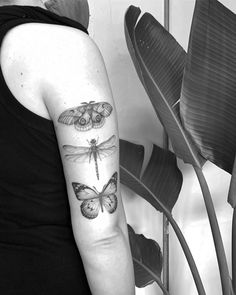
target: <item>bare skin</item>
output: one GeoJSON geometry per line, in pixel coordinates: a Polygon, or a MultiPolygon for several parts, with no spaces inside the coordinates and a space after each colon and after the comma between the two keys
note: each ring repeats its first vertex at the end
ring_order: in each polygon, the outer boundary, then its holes
{"type": "MultiPolygon", "coordinates": [[[[91,291],[93,295],[135,295],[132,259],[128,240],[127,225],[119,185],[119,147],[117,121],[112,93],[103,60],[97,47],[87,34],[71,27],[37,23],[27,23],[11,29],[4,38],[1,48],[0,59],[3,75],[10,90],[17,100],[30,111],[53,122],[61,155],[67,185],[73,231],[76,242],[81,255],[91,291]],[[77,152],[76,158],[83,156],[92,157],[96,168],[87,161],[68,161],[68,158],[74,158],[74,151],[77,152]],[[98,170],[97,156],[102,152],[106,155],[99,164],[98,170]],[[65,148],[70,151],[65,156],[65,148]]],[[[19,1],[7,1],[7,5],[21,5],[45,7],[44,3],[38,0],[21,0],[19,1]]]]}

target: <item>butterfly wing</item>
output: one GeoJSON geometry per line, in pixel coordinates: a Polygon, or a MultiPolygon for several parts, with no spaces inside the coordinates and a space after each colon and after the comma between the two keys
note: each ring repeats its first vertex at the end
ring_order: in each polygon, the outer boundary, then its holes
{"type": "Polygon", "coordinates": [[[58,121],[59,122],[68,125],[72,125],[76,121],[83,115],[83,111],[84,107],[75,107],[77,108],[72,108],[65,111],[59,116],[58,121]]]}
{"type": "Polygon", "coordinates": [[[93,219],[97,217],[99,213],[100,207],[100,203],[99,198],[95,198],[97,199],[85,200],[83,201],[80,207],[81,208],[81,212],[83,216],[89,219],[93,219]]]}
{"type": "Polygon", "coordinates": [[[112,176],[108,182],[104,187],[101,194],[103,196],[107,196],[115,194],[117,191],[117,180],[118,174],[116,171],[112,176]]]}
{"type": "Polygon", "coordinates": [[[114,194],[110,194],[112,195],[104,196],[102,198],[102,204],[110,214],[114,213],[116,211],[118,202],[117,199],[116,195],[114,194]]]}
{"type": "Polygon", "coordinates": [[[77,199],[82,201],[84,200],[88,200],[93,199],[98,197],[98,195],[96,191],[91,188],[83,184],[75,182],[73,182],[72,185],[73,189],[77,199]]]}
{"type": "Polygon", "coordinates": [[[99,213],[100,207],[100,203],[99,198],[97,192],[91,188],[83,184],[74,182],[72,184],[77,200],[83,201],[80,207],[81,208],[81,212],[83,216],[89,219],[93,219],[97,217],[99,213]]]}
{"type": "Polygon", "coordinates": [[[117,180],[118,174],[116,171],[112,176],[110,180],[108,182],[104,187],[101,194],[102,196],[102,206],[104,206],[109,213],[112,214],[116,210],[118,202],[115,194],[117,191],[117,180]]]}

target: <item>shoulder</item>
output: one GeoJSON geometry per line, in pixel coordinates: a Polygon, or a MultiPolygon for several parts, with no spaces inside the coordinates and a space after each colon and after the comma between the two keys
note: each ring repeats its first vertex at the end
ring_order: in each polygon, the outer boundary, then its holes
{"type": "MultiPolygon", "coordinates": [[[[16,27],[10,30],[3,39],[0,55],[1,64],[5,77],[9,83],[10,89],[18,96],[22,93],[23,100],[28,104],[32,97],[42,106],[41,109],[45,109],[44,104],[49,103],[57,104],[61,97],[76,96],[82,91],[87,91],[84,86],[90,84],[96,84],[105,77],[106,73],[103,60],[99,50],[94,41],[85,32],[69,27],[49,24],[27,23],[16,27]],[[24,72],[24,82],[28,84],[23,93],[19,82],[21,72],[24,72]]],[[[28,107],[32,108],[32,104],[28,107]]]]}
{"type": "Polygon", "coordinates": [[[87,34],[80,30],[71,27],[56,25],[36,23],[29,23],[20,25],[10,30],[4,38],[1,50],[1,62],[4,68],[12,68],[12,64],[25,68],[27,72],[29,72],[37,79],[43,78],[45,82],[59,83],[71,78],[71,76],[79,75],[88,76],[90,72],[103,67],[103,60],[99,50],[95,43],[87,34]]]}
{"type": "Polygon", "coordinates": [[[46,57],[50,55],[66,55],[69,51],[71,55],[76,48],[91,50],[97,50],[96,46],[92,39],[85,33],[81,30],[66,26],[48,24],[34,23],[26,23],[17,26],[10,30],[6,35],[3,40],[2,47],[1,51],[13,51],[15,50],[23,55],[30,54],[30,56],[34,56],[38,55],[46,57]]]}

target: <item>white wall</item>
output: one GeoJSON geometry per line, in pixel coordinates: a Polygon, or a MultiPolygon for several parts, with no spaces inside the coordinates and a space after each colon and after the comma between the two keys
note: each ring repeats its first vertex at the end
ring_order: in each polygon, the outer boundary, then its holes
{"type": "MultiPolygon", "coordinates": [[[[91,35],[99,46],[104,57],[111,83],[118,114],[120,137],[136,143],[144,144],[150,154],[151,142],[162,145],[162,129],[149,100],[138,79],[126,46],[124,32],[124,14],[129,5],[139,6],[142,10],[150,12],[163,24],[163,18],[164,0],[89,0],[91,12],[91,20],[89,30],[91,35]]],[[[211,235],[202,197],[197,180],[191,167],[179,161],[179,165],[184,175],[184,184],[178,201],[174,209],[173,214],[184,233],[195,259],[206,288],[207,295],[221,295],[220,282],[211,235]]],[[[122,188],[128,222],[139,233],[143,233],[146,237],[156,239],[162,246],[162,215],[158,213],[148,203],[125,188],[122,188]]],[[[226,202],[229,179],[229,175],[208,162],[204,169],[214,200],[227,252],[227,257],[230,262],[231,224],[232,210],[226,202]]],[[[182,251],[172,229],[170,235],[170,282],[172,295],[193,295],[197,294],[193,280],[182,251]]],[[[194,0],[170,0],[170,28],[171,32],[186,50],[194,4],[194,0]]],[[[156,284],[154,284],[143,289],[137,289],[137,295],[157,295],[162,294],[156,284]]],[[[224,0],[223,2],[236,12],[236,2],[232,0],[224,0]]]]}

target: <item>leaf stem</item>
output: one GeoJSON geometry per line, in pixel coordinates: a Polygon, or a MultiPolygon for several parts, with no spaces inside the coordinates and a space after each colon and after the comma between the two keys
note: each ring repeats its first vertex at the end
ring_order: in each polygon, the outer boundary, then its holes
{"type": "Polygon", "coordinates": [[[164,213],[163,216],[163,282],[164,286],[168,291],[169,289],[169,222],[164,213]]]}
{"type": "MultiPolygon", "coordinates": [[[[164,213],[163,215],[163,283],[165,288],[169,291],[169,222],[164,213]]],[[[164,128],[163,130],[163,149],[168,150],[169,150],[169,138],[164,128]]]]}
{"type": "Polygon", "coordinates": [[[120,164],[120,168],[124,170],[126,174],[128,174],[144,188],[153,198],[158,204],[160,208],[162,208],[163,213],[165,214],[177,236],[182,247],[182,248],[187,260],[194,279],[197,290],[199,295],[206,295],[199,273],[194,260],[192,254],[186,241],[178,225],[170,212],[162,202],[158,199],[157,198],[150,189],[141,182],[141,180],[134,176],[134,175],[121,165],[120,164]]]}
{"type": "Polygon", "coordinates": [[[223,295],[230,295],[230,288],[229,279],[230,281],[229,271],[227,263],[226,256],[220,231],[213,203],[207,182],[201,169],[197,167],[193,167],[197,175],[201,188],[206,208],[211,228],[213,238],[217,257],[220,274],[221,279],[222,289],[223,295]]]}
{"type": "Polygon", "coordinates": [[[147,267],[137,259],[133,257],[134,262],[138,264],[148,272],[153,278],[157,283],[161,289],[163,291],[164,295],[170,295],[170,294],[163,284],[162,284],[161,280],[155,273],[150,270],[151,269],[147,267]]]}

